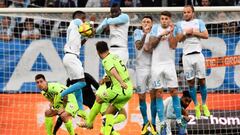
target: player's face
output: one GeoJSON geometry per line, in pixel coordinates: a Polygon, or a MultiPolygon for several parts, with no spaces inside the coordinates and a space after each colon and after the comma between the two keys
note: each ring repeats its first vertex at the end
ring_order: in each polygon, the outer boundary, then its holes
{"type": "Polygon", "coordinates": [[[170,17],[163,15],[160,16],[160,21],[161,25],[163,28],[167,28],[169,25],[171,21],[170,17]]]}
{"type": "Polygon", "coordinates": [[[112,7],[110,11],[110,14],[112,18],[117,17],[121,14],[121,11],[119,7],[112,7]]]}
{"type": "Polygon", "coordinates": [[[183,14],[183,19],[186,21],[190,21],[193,17],[194,14],[191,7],[184,7],[183,14]]]}
{"type": "Polygon", "coordinates": [[[141,25],[143,29],[143,31],[147,33],[150,32],[151,28],[153,24],[152,20],[149,18],[144,18],[141,23],[141,25]]]}
{"type": "Polygon", "coordinates": [[[42,78],[36,80],[37,87],[41,90],[42,90],[46,91],[47,89],[47,81],[42,78]]]}
{"type": "Polygon", "coordinates": [[[183,97],[182,99],[181,97],[181,102],[184,108],[187,108],[191,102],[191,98],[187,97],[183,97]]]}

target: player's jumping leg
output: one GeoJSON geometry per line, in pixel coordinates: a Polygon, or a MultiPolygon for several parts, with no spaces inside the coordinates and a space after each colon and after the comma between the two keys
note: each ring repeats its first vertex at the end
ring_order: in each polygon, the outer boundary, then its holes
{"type": "Polygon", "coordinates": [[[196,89],[194,85],[195,85],[195,78],[191,80],[189,80],[187,81],[189,86],[189,92],[194,103],[195,107],[195,114],[197,119],[199,119],[201,115],[200,104],[198,104],[197,98],[197,94],[196,89]]]}
{"type": "Polygon", "coordinates": [[[48,135],[53,135],[52,131],[53,125],[53,117],[49,117],[45,116],[45,124],[46,128],[45,126],[47,134],[48,135]]]}
{"type": "Polygon", "coordinates": [[[207,92],[205,81],[205,79],[199,79],[200,83],[200,90],[202,101],[202,108],[205,116],[209,117],[210,115],[210,113],[206,104],[207,92]]]}
{"type": "Polygon", "coordinates": [[[142,135],[146,134],[148,131],[148,129],[147,129],[149,125],[147,114],[147,110],[146,97],[146,93],[142,93],[144,94],[138,94],[139,98],[139,102],[140,110],[141,113],[143,118],[143,126],[141,132],[142,135]]]}
{"type": "Polygon", "coordinates": [[[157,114],[160,121],[160,133],[161,135],[165,135],[166,133],[166,126],[164,118],[164,106],[163,102],[162,93],[163,92],[162,89],[157,89],[156,92],[156,102],[157,114]]]}
{"type": "Polygon", "coordinates": [[[181,124],[182,115],[181,111],[181,107],[180,100],[178,96],[178,89],[176,88],[171,88],[170,91],[171,97],[172,95],[173,105],[174,111],[176,115],[176,119],[178,124],[181,124]]]}
{"type": "Polygon", "coordinates": [[[150,102],[151,106],[150,104],[151,112],[151,120],[150,127],[150,131],[152,135],[156,135],[157,134],[156,127],[156,113],[157,115],[156,106],[156,97],[155,93],[156,95],[156,90],[151,90],[150,92],[151,104],[150,102]]]}

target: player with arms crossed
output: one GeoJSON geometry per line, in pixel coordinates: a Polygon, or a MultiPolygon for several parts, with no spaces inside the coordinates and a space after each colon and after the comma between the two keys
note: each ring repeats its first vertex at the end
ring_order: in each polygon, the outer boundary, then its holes
{"type": "Polygon", "coordinates": [[[205,116],[210,116],[210,113],[206,104],[207,95],[206,82],[205,80],[206,76],[205,69],[206,71],[205,63],[205,59],[202,53],[202,47],[200,41],[200,39],[207,39],[208,37],[208,32],[203,21],[199,19],[194,19],[194,7],[190,5],[188,5],[184,7],[183,12],[183,18],[184,20],[177,23],[177,39],[179,42],[183,42],[183,57],[182,57],[184,73],[190,90],[189,91],[195,106],[195,110],[196,118],[199,119],[201,115],[200,106],[200,105],[197,100],[196,90],[195,85],[195,78],[198,78],[200,86],[200,91],[202,99],[202,108],[205,116]]]}
{"type": "Polygon", "coordinates": [[[53,124],[53,116],[59,115],[64,123],[70,135],[75,135],[74,130],[72,123],[72,118],[75,117],[77,112],[79,108],[78,107],[77,101],[74,95],[72,94],[66,95],[64,98],[62,103],[54,107],[53,105],[54,103],[54,97],[66,89],[67,89],[67,87],[61,84],[57,83],[48,83],[46,80],[44,75],[40,74],[39,74],[35,76],[35,81],[37,85],[37,87],[41,90],[41,94],[48,100],[50,101],[50,107],[49,109],[45,111],[45,125],[47,133],[47,135],[53,135],[53,130],[52,132],[53,124]]]}
{"type": "MultiPolygon", "coordinates": [[[[189,91],[183,91],[182,94],[183,92],[181,99],[180,97],[181,106],[182,118],[182,122],[183,128],[179,128],[179,134],[183,134],[183,135],[187,134],[187,122],[189,122],[191,118],[188,115],[187,108],[191,102],[191,97],[189,93],[189,91]]],[[[164,109],[165,107],[164,113],[166,117],[166,126],[167,124],[166,131],[167,135],[172,135],[171,128],[171,121],[175,121],[176,120],[176,116],[173,106],[173,101],[172,97],[169,97],[164,100],[164,109]]]]}
{"type": "Polygon", "coordinates": [[[106,81],[111,81],[111,86],[106,89],[98,90],[96,93],[96,100],[90,112],[89,117],[87,117],[87,124],[86,122],[87,127],[92,127],[93,121],[98,113],[99,113],[101,106],[102,103],[107,102],[105,103],[110,103],[105,113],[106,119],[106,121],[104,131],[104,135],[110,135],[112,128],[114,124],[119,123],[125,120],[126,118],[125,109],[123,108],[125,104],[129,101],[132,96],[133,92],[133,86],[127,69],[122,60],[120,60],[118,56],[110,53],[108,47],[107,43],[103,41],[99,41],[98,43],[97,41],[96,48],[99,56],[102,60],[102,63],[107,75],[108,79],[105,78],[105,81],[102,81],[103,84],[106,81]],[[115,112],[119,112],[118,116],[114,118],[115,112]]]}
{"type": "MultiPolygon", "coordinates": [[[[85,43],[82,43],[81,36],[78,29],[79,29],[80,24],[81,26],[85,20],[86,16],[85,12],[79,11],[75,11],[72,17],[73,19],[68,27],[67,32],[67,38],[66,43],[64,47],[64,52],[65,54],[63,58],[63,63],[69,77],[72,85],[67,89],[55,97],[55,104],[61,102],[62,98],[63,97],[68,94],[73,93],[75,94],[78,104],[80,110],[82,110],[83,111],[79,111],[78,115],[85,117],[85,113],[83,110],[83,105],[82,88],[86,85],[84,77],[84,70],[81,62],[79,59],[81,44],[85,43]]],[[[82,41],[85,42],[86,40],[82,41]]]]}
{"type": "Polygon", "coordinates": [[[176,112],[177,123],[181,126],[181,112],[180,101],[178,97],[178,84],[176,72],[175,67],[175,49],[177,45],[177,42],[173,34],[174,27],[171,21],[171,13],[167,11],[165,11],[160,14],[160,25],[156,25],[152,28],[151,35],[149,40],[150,44],[153,49],[152,59],[151,70],[151,75],[153,83],[153,87],[156,91],[156,102],[157,114],[161,124],[161,134],[164,134],[165,130],[165,119],[164,112],[163,95],[163,88],[168,88],[170,91],[170,95],[172,96],[173,102],[174,111],[176,112]]]}
{"type": "Polygon", "coordinates": [[[143,119],[143,126],[141,132],[142,135],[146,134],[148,131],[148,126],[152,127],[151,128],[151,133],[155,135],[157,134],[156,129],[156,104],[155,91],[151,90],[151,63],[152,53],[150,49],[148,44],[149,40],[149,33],[151,30],[153,24],[153,20],[151,16],[144,16],[141,23],[142,29],[136,29],[134,32],[134,41],[135,43],[137,56],[136,57],[136,69],[137,89],[136,93],[137,92],[139,96],[139,101],[140,111],[142,115],[143,119]],[[147,116],[146,91],[147,92],[150,90],[151,104],[151,112],[152,122],[150,123],[147,116]]]}
{"type": "Polygon", "coordinates": [[[109,26],[110,30],[110,37],[109,35],[110,41],[110,52],[119,56],[123,61],[126,66],[129,57],[128,50],[128,30],[130,22],[129,16],[127,14],[123,13],[121,13],[121,10],[118,4],[116,3],[114,3],[111,7],[110,12],[110,16],[109,18],[105,18],[99,26],[97,27],[96,32],[98,34],[102,32],[103,30],[109,26]]]}

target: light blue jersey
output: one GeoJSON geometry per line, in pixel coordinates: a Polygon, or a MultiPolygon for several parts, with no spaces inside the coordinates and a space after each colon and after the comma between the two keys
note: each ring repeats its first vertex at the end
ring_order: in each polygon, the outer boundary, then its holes
{"type": "Polygon", "coordinates": [[[118,17],[112,18],[105,18],[102,22],[98,27],[96,30],[97,35],[98,34],[101,33],[104,29],[105,28],[108,26],[110,27],[110,40],[109,44],[110,46],[115,45],[120,46],[118,47],[123,47],[127,48],[128,46],[128,30],[130,22],[129,16],[127,14],[123,13],[121,13],[118,17]]]}
{"type": "MultiPolygon", "coordinates": [[[[154,48],[152,56],[152,65],[153,67],[157,67],[162,64],[175,64],[175,49],[170,48],[169,41],[168,42],[169,35],[165,35],[167,36],[162,37],[160,42],[159,43],[156,48],[154,48]]],[[[150,33],[150,36],[157,37],[161,35],[163,31],[168,30],[166,31],[170,31],[170,27],[169,27],[165,29],[159,24],[157,25],[153,25],[152,30],[150,33]]]]}
{"type": "MultiPolygon", "coordinates": [[[[202,20],[198,19],[194,19],[190,21],[181,21],[177,23],[177,29],[175,29],[177,34],[182,33],[186,29],[193,28],[193,30],[200,31],[200,32],[204,32],[206,29],[205,24],[202,20]]],[[[195,36],[187,36],[185,40],[183,42],[183,53],[184,55],[194,52],[200,52],[202,51],[202,47],[200,42],[200,38],[199,38],[195,36]]]]}
{"type": "MultiPolygon", "coordinates": [[[[149,42],[149,34],[147,34],[145,40],[145,41],[143,47],[139,50],[136,49],[136,68],[140,68],[145,69],[145,68],[150,69],[151,63],[152,54],[144,51],[144,46],[146,45],[145,43],[148,42],[149,42]]],[[[138,41],[142,40],[144,34],[142,30],[138,29],[137,28],[134,32],[134,43],[136,43],[138,41]]]]}
{"type": "Polygon", "coordinates": [[[69,27],[68,25],[67,34],[67,38],[66,43],[64,47],[64,52],[67,52],[72,53],[78,55],[80,54],[81,42],[81,35],[78,31],[79,26],[83,23],[82,20],[78,19],[75,19],[71,21],[69,27]]]}

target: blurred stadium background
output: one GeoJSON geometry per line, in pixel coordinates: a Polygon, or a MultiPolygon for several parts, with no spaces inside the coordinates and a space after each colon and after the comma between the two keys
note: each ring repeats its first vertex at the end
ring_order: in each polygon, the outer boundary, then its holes
{"type": "MultiPolygon", "coordinates": [[[[0,131],[0,135],[26,135],[31,134],[40,135],[45,134],[44,121],[44,111],[48,107],[48,103],[40,94],[34,83],[34,77],[37,73],[41,73],[45,74],[49,81],[58,81],[64,83],[67,77],[63,66],[61,60],[63,56],[63,47],[65,43],[66,30],[71,18],[71,13],[78,9],[72,8],[56,8],[52,9],[46,8],[0,8],[1,28],[7,23],[12,35],[10,39],[0,38],[0,131]],[[31,24],[31,26],[39,31],[33,34],[40,34],[34,39],[22,39],[21,34],[27,24],[31,24]]],[[[209,94],[207,102],[212,113],[212,117],[198,120],[194,119],[193,104],[188,108],[192,119],[189,123],[188,130],[189,134],[240,134],[240,101],[239,97],[240,93],[240,34],[239,30],[240,12],[240,6],[234,6],[230,7],[214,7],[208,8],[200,7],[196,7],[196,16],[204,20],[210,35],[210,39],[202,40],[204,57],[206,57],[207,75],[207,86],[209,94]]],[[[133,41],[133,31],[141,25],[139,23],[144,15],[153,15],[155,23],[159,23],[159,12],[166,10],[173,12],[173,22],[179,21],[182,16],[182,7],[163,7],[139,8],[122,8],[122,11],[128,13],[131,19],[131,25],[129,28],[129,58],[128,67],[132,78],[135,82],[135,49],[133,41]]],[[[97,79],[101,78],[103,74],[101,64],[95,50],[94,44],[100,40],[108,41],[109,31],[104,31],[103,33],[88,40],[82,49],[80,58],[84,65],[85,70],[97,79]]],[[[128,120],[114,127],[124,135],[140,134],[142,119],[139,111],[137,95],[134,95],[126,107],[128,114],[128,120]]],[[[88,19],[95,21],[95,27],[97,27],[100,21],[109,14],[109,8],[79,8],[87,13],[88,19]]],[[[187,90],[186,82],[183,77],[181,59],[183,45],[179,44],[176,53],[176,64],[180,87],[179,91],[187,90]]],[[[92,134],[98,134],[101,121],[100,116],[96,122],[94,130],[88,130],[82,129],[76,126],[77,119],[74,121],[76,132],[83,135],[92,134]]],[[[59,134],[67,134],[65,127],[63,125],[59,134]]],[[[177,130],[173,128],[173,134],[177,130]]],[[[165,97],[169,96],[166,91],[165,97]]]]}

